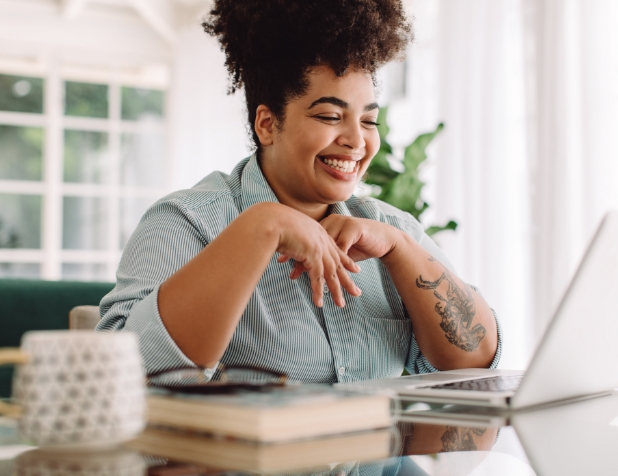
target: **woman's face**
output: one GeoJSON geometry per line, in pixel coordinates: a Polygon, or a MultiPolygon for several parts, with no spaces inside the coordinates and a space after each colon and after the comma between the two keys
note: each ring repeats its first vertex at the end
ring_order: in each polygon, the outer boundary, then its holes
{"type": "Polygon", "coordinates": [[[313,69],[308,75],[309,87],[302,97],[290,101],[285,108],[285,118],[279,128],[274,127],[274,117],[268,122],[269,111],[263,106],[259,106],[256,122],[256,131],[262,143],[261,167],[268,181],[280,202],[298,209],[324,209],[325,205],[346,200],[350,197],[380,145],[379,135],[375,124],[378,112],[372,78],[369,74],[354,69],[342,77],[337,77],[329,67],[320,66],[313,69]]]}

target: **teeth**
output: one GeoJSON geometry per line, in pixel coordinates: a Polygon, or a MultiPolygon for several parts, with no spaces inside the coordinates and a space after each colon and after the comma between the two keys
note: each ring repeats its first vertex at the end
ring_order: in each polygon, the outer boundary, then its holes
{"type": "Polygon", "coordinates": [[[356,167],[356,162],[352,161],[341,160],[324,158],[323,157],[322,161],[331,167],[339,171],[346,173],[350,173],[354,171],[356,167]]]}

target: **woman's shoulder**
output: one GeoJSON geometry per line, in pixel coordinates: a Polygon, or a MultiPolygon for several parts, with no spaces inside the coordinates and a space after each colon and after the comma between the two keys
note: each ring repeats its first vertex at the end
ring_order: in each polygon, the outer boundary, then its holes
{"type": "Polygon", "coordinates": [[[220,206],[226,202],[231,205],[241,193],[241,179],[242,171],[248,160],[244,159],[234,167],[233,171],[229,174],[219,171],[214,171],[203,178],[191,188],[179,190],[171,193],[161,198],[156,204],[167,204],[185,209],[197,211],[207,208],[220,206]]]}
{"type": "Polygon", "coordinates": [[[380,217],[389,217],[419,223],[411,214],[385,202],[375,198],[367,196],[359,196],[353,195],[345,202],[352,215],[361,214],[366,218],[380,219],[380,217]]]}

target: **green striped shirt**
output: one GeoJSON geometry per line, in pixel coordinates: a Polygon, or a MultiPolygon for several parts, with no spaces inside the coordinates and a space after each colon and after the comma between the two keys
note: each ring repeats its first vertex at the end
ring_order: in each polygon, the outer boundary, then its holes
{"type": "MultiPolygon", "coordinates": [[[[322,309],[313,304],[310,283],[306,272],[296,281],[288,277],[294,263],[278,263],[274,254],[252,295],[221,361],[226,366],[251,365],[284,372],[293,380],[326,383],[399,376],[405,366],[411,374],[436,371],[419,350],[403,303],[386,269],[378,258],[360,262],[361,272],[351,276],[363,293],[359,298],[346,295],[346,307],[338,308],[326,293],[322,309]]],[[[137,333],[147,372],[193,365],[171,338],[161,320],[157,306],[158,286],[196,255],[244,210],[258,202],[277,202],[277,198],[269,186],[254,155],[240,162],[229,175],[218,172],[209,175],[191,189],[175,192],[158,201],[146,212],[124,251],[117,274],[117,285],[101,302],[101,321],[97,330],[130,330],[137,333]]],[[[375,199],[352,196],[349,200],[331,205],[329,213],[372,219],[387,223],[410,235],[447,268],[453,269],[443,253],[425,233],[420,223],[410,215],[375,199]]],[[[497,366],[501,351],[501,335],[491,368],[497,366]]],[[[206,375],[218,377],[212,368],[206,375]]]]}

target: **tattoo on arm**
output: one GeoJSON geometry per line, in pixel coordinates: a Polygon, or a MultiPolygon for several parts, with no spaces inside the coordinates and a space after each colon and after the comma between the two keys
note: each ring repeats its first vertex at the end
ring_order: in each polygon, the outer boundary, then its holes
{"type": "Polygon", "coordinates": [[[467,286],[459,287],[449,272],[446,269],[436,281],[424,280],[420,275],[416,281],[417,288],[434,291],[434,296],[439,300],[436,304],[435,309],[442,319],[440,326],[445,333],[446,338],[450,343],[467,352],[474,351],[486,334],[486,330],[480,323],[471,328],[473,319],[476,313],[474,301],[471,291],[467,286]],[[437,289],[443,281],[447,283],[446,297],[439,293],[437,289]]]}
{"type": "Polygon", "coordinates": [[[448,426],[441,438],[442,444],[441,452],[466,451],[474,451],[478,449],[473,439],[473,435],[482,436],[487,430],[483,428],[471,428],[452,426],[448,426]]]}

